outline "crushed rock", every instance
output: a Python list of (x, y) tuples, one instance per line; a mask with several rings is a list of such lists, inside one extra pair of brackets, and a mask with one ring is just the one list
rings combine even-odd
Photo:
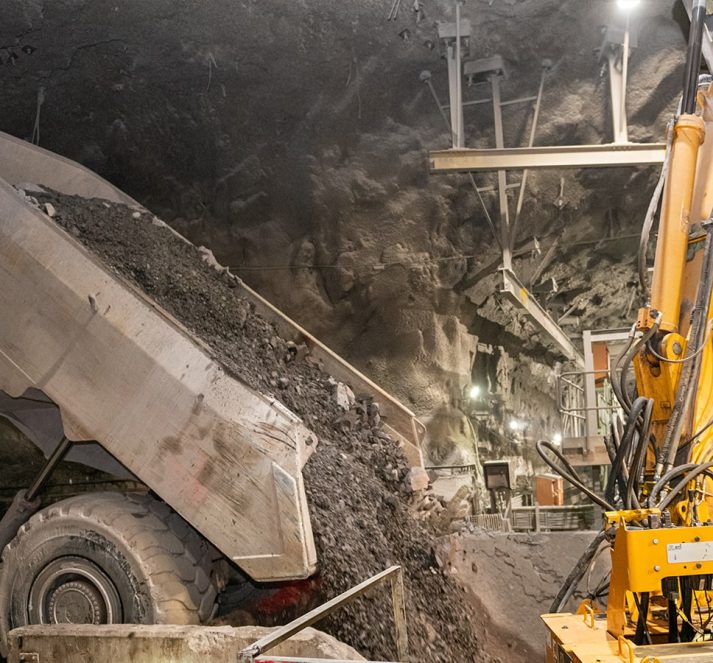
[[(433, 533), (409, 513), (411, 493), (406, 481), (410, 467), (396, 443), (382, 430), (377, 403), (352, 400), (347, 391), (336, 397), (335, 383), (310, 356), (278, 336), (274, 328), (235, 293), (236, 279), (206, 252), (190, 244), (149, 213), (121, 205), (49, 192), (32, 194), (43, 212), (49, 203), (56, 214), (51, 218), (84, 244), (111, 269), (144, 291), (212, 349), (214, 355), (231, 374), (256, 389), (273, 396), (299, 416), (320, 437), (317, 450), (303, 470), (319, 562), (320, 600), (327, 600), (395, 563), (404, 566), (411, 654), (419, 660), (442, 663), (492, 660), (480, 648), (475, 635), (478, 619), (465, 597), (464, 590), (441, 569), (435, 554), (436, 540)], [(373, 660), (396, 660), (390, 597), (386, 588), (372, 596), (358, 599), (319, 626)]]

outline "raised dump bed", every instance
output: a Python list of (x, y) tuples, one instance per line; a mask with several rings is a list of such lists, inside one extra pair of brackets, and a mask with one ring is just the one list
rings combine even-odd
[[(39, 512), (5, 548), (0, 583), (0, 655), (5, 653), (8, 630), (28, 623), (75, 622), (197, 623), (209, 618), (222, 579), (215, 562), (225, 556), (258, 583), (304, 579), (315, 573), (317, 558), (301, 470), (319, 442), (303, 421), (272, 397), (251, 386), (216, 359), (217, 353), (140, 289), (114, 271), (13, 187), (27, 182), (46, 186), (65, 194), (94, 197), (138, 207), (136, 202), (82, 166), (0, 133), (0, 308), (6, 313), (0, 317), (0, 415), (10, 419), (48, 455), (69, 439), (73, 445), (67, 458), (141, 483), (156, 495), (84, 494)], [(236, 278), (235, 295), (252, 303), (257, 314), (274, 325), (282, 338), (306, 345), (328, 374), (350, 385), (357, 395), (378, 400), (386, 431), (399, 441), (412, 465), (422, 465), (420, 446), (426, 430), (411, 412)], [(8, 542), (39, 503), (17, 496), (13, 523), (0, 524), (0, 542)]]
[[(0, 134), (0, 307), (14, 313), (0, 318), (0, 389), (14, 399), (35, 389), (59, 407), (63, 431), (52, 431), (41, 397), (16, 401), (0, 397), (0, 407), (47, 451), (63, 434), (73, 441), (95, 440), (130, 473), (141, 480), (253, 578), (262, 581), (308, 577), (314, 570), (316, 561), (300, 470), (317, 442), (300, 420), (275, 400), (261, 394), (228, 375), (206, 346), (138, 289), (112, 273), (69, 234), (21, 198), (11, 186), (31, 181), (67, 193), (139, 206), (131, 198), (80, 165), (5, 134)], [(254, 304), (257, 312), (275, 325), (283, 338), (308, 345), (311, 354), (322, 361), (328, 373), (352, 386), (357, 394), (372, 395), (379, 401), (388, 432), (401, 442), (413, 465), (421, 462), (420, 445), (425, 429), (410, 411), (240, 281), (238, 294)], [(70, 457), (120, 474), (122, 470), (95, 447), (72, 450)]]
[[(69, 458), (98, 466), (112, 462), (115, 471), (158, 493), (87, 492), (46, 506), (24, 523), (4, 548), (0, 568), (0, 655), (6, 654), (10, 630), (30, 624), (78, 623), (208, 624), (228, 569), (225, 556), (234, 558), (231, 583), (218, 617), (237, 624), (264, 594), (248, 605), (236, 565), (257, 579), (300, 577), (314, 569), (313, 540), (317, 543), (319, 582), (279, 583), (259, 605), (271, 616), (305, 588), (326, 599), (380, 571), (385, 560), (402, 565), (408, 594), (412, 648), (425, 661), (471, 660), (478, 648), (472, 625), (478, 622), (459, 587), (447, 574), (432, 572), (435, 540), (410, 512), (415, 474), (386, 432), (395, 433), (417, 461), (422, 429), (411, 413), (210, 261), (208, 256), (144, 211), (125, 206), (133, 202), (86, 170), (8, 137), (0, 146), (0, 256), (0, 341), (2, 386), (14, 396), (31, 386), (24, 398), (0, 402), (0, 410), (22, 424), (46, 452), (56, 447), (62, 436), (93, 443), (74, 447)], [(325, 627), (373, 660), (397, 660), (391, 612), (384, 596), (368, 596)], [(9, 186), (8, 180), (19, 185), (33, 180), (64, 192), (103, 196), (124, 204), (31, 190), (29, 199)], [(351, 385), (357, 396), (374, 396), (382, 413), (362, 402), (344, 404), (345, 392), (332, 377)], [(27, 505), (16, 499), (9, 511), (27, 517)], [(287, 338), (310, 345), (310, 356), (285, 342)], [(272, 660), (264, 642), (255, 661)], [(313, 452), (312, 431), (319, 435), (317, 451)], [(0, 538), (5, 530), (7, 512), (0, 523)], [(31, 164), (43, 166), (38, 177)], [(271, 399), (273, 393), (290, 411)]]
[(94, 440), (256, 580), (272, 580), (308, 577), (315, 569), (316, 558), (300, 470), (314, 447), (314, 437), (289, 410), (229, 376), (203, 345), (137, 289), (115, 277), (75, 240), (43, 214), (25, 203), (8, 184), (0, 181), (0, 308), (13, 314), (0, 316), (0, 389), (12, 397), (21, 397), (30, 389), (39, 390), (60, 408), (64, 436), (74, 441)]
[[(423, 461), (421, 449), (426, 436), (426, 429), (411, 410), (347, 362), (277, 308), (237, 278), (237, 293), (252, 304), (259, 315), (276, 326), (277, 330), (284, 339), (307, 345), (312, 355), (323, 362), (326, 372), (351, 386), (356, 394), (373, 397), (379, 402), (386, 431), (403, 445), (406, 456), (414, 466), (423, 466)], [(29, 182), (44, 185), (60, 192), (85, 197), (95, 197), (129, 205), (140, 206), (135, 200), (81, 165), (53, 153), (4, 133), (0, 132), (0, 177), (10, 184), (17, 185)]]

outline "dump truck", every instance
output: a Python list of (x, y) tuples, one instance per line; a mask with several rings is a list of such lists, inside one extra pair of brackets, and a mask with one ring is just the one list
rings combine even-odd
[[(33, 484), (19, 492), (0, 523), (0, 545), (4, 546), (0, 579), (0, 653), (4, 654), (7, 632), (27, 624), (75, 623), (196, 624), (211, 618), (223, 580), (217, 570), (228, 561), (254, 582), (265, 583), (303, 579), (315, 574), (317, 559), (301, 470), (320, 443), (316, 435), (276, 399), (252, 388), (221, 366), (205, 344), (137, 287), (118, 275), (18, 191), (38, 184), (62, 193), (138, 206), (137, 202), (83, 166), (8, 135), (0, 134), (0, 341), (0, 414), (26, 435), (48, 458)], [(422, 465), (421, 446), (426, 430), (413, 413), (236, 278), (236, 296), (245, 298), (287, 340), (306, 345), (330, 375), (379, 400), (386, 430), (403, 448), (412, 465)], [(54, 469), (64, 458), (136, 483), (145, 489), (130, 493), (113, 490), (83, 493), (41, 508), (41, 493)]]

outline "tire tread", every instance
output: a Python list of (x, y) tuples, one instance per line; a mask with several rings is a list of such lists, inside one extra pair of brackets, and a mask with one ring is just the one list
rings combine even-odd
[[(101, 530), (109, 530), (138, 561), (146, 578), (154, 609), (154, 622), (159, 623), (198, 624), (212, 618), (218, 591), (212, 572), (216, 551), (184, 520), (166, 504), (146, 494), (110, 492), (87, 493), (55, 503), (33, 515), (19, 530), (17, 535), (6, 547), (2, 554), (2, 570), (0, 580), (12, 566), (21, 563), (17, 553), (24, 539), (56, 521), (68, 518), (86, 522), (88, 527), (95, 525)], [(7, 633), (2, 633), (3, 646)]]

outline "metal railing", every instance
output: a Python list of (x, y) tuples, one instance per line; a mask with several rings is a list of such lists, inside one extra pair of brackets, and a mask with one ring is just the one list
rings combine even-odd
[(478, 527), (491, 532), (522, 532), (571, 531), (592, 529), (599, 520), (596, 508), (592, 505), (569, 505), (565, 506), (549, 506), (513, 507), (507, 517), (500, 514), (478, 514), (468, 517), (468, 521)]
[(509, 519), (499, 513), (497, 514), (476, 514), (468, 517), (468, 520), (477, 527), (488, 531), (499, 532), (509, 532), (513, 530)]
[(562, 419), (562, 434), (566, 437), (580, 437), (585, 435), (586, 423), (586, 417), (581, 410), (586, 407), (585, 402), (585, 394), (584, 387), (576, 382), (569, 379), (569, 376), (580, 375), (577, 373), (565, 373), (557, 375), (557, 398), (558, 406)]
[(519, 507), (513, 509), (511, 517), (513, 531), (568, 531), (593, 529), (598, 520), (596, 510), (593, 505), (584, 505), (550, 506)]
[(557, 379), (557, 398), (558, 406), (562, 419), (563, 437), (584, 437), (588, 434), (586, 424), (589, 413), (596, 413), (597, 429), (596, 434), (607, 435), (612, 418), (616, 413), (621, 412), (621, 408), (616, 399), (609, 378), (604, 378), (602, 386), (596, 388), (594, 393), (595, 403), (589, 403), (586, 398), (585, 381), (588, 375), (602, 375), (603, 371), (571, 371), (558, 374)]
[(278, 656), (274, 655), (262, 656), (267, 652), (299, 632), (321, 620), (353, 600), (367, 593), (379, 584), (390, 581), (398, 657), (400, 663), (408, 663), (408, 639), (402, 567), (392, 566), (304, 615), (268, 634), (240, 652), (239, 663), (353, 663), (353, 661), (335, 661), (331, 659), (321, 659)]

